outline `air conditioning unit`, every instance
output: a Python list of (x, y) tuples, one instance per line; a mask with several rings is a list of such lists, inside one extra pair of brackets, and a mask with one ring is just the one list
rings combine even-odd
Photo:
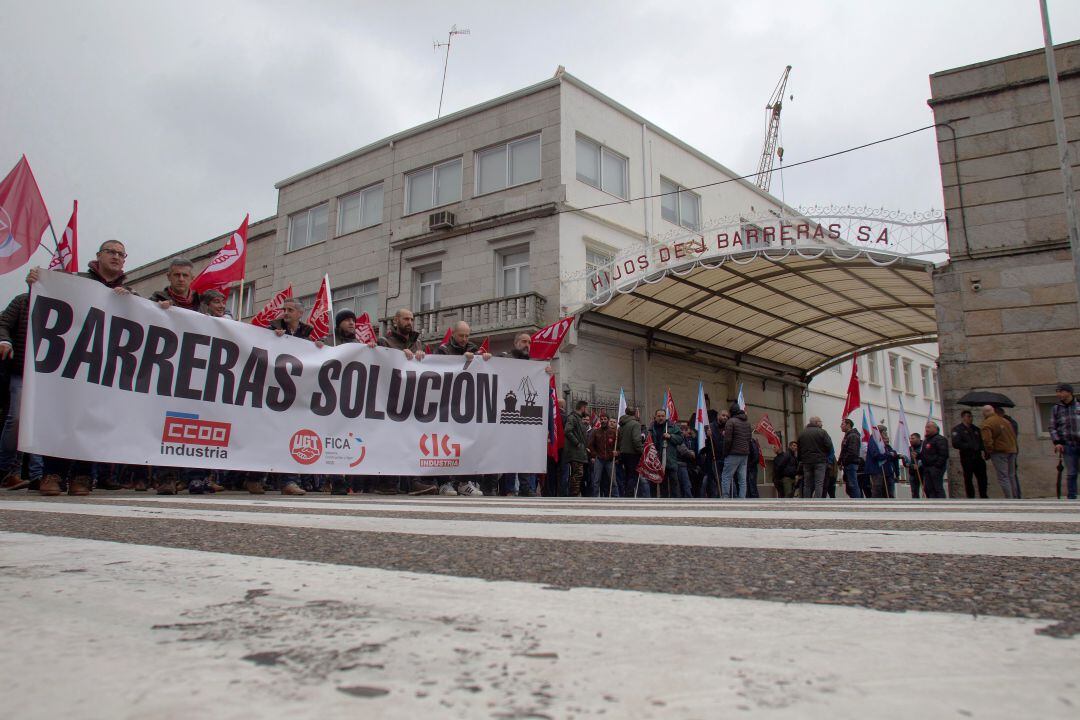
[(455, 215), (451, 212), (443, 211), (432, 213), (429, 217), (429, 230), (433, 231), (435, 230), (452, 229), (455, 225)]

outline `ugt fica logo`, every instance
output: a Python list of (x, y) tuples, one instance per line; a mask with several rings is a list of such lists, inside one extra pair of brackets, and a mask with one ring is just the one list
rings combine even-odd
[(451, 436), (444, 434), (433, 433), (421, 435), (419, 439), (419, 447), (421, 454), (419, 461), (420, 467), (458, 467), (460, 463), (461, 449), (460, 444), (451, 442)]
[(318, 434), (309, 429), (301, 429), (292, 436), (289, 447), (290, 453), (295, 461), (303, 465), (310, 465), (319, 460), (323, 453), (323, 443)]

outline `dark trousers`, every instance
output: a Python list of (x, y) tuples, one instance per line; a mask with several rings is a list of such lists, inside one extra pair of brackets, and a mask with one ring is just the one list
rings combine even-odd
[(650, 497), (651, 493), (648, 482), (639, 478), (637, 468), (641, 459), (641, 455), (632, 453), (619, 453), (619, 460), (622, 470), (623, 483), (622, 496), (631, 498), (638, 497)]
[(973, 483), (973, 476), (978, 485), (979, 498), (988, 499), (988, 479), (986, 463), (979, 452), (961, 452), (960, 454), (966, 497), (971, 499), (976, 497), (975, 493), (976, 489)]
[(946, 496), (943, 483), (944, 473), (944, 468), (934, 468), (924, 467), (922, 470), (924, 484), (924, 488), (927, 498), (934, 499), (944, 499)]

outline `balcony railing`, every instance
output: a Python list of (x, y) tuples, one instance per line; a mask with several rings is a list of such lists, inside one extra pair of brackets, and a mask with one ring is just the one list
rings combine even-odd
[[(477, 337), (494, 333), (543, 327), (546, 298), (538, 293), (532, 292), (473, 303), (444, 307), (428, 312), (415, 312), (415, 330), (419, 332), (423, 341), (441, 340), (447, 330), (457, 321), (465, 321), (470, 325), (472, 336)], [(382, 333), (388, 332), (391, 318), (381, 318)]]

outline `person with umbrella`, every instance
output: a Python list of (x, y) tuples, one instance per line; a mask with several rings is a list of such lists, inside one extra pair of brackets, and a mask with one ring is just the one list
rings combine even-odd
[(1063, 383), (1056, 387), (1058, 402), (1052, 407), (1050, 429), (1050, 434), (1055, 452), (1059, 455), (1058, 474), (1058, 497), (1060, 497), (1061, 472), (1067, 465), (1067, 499), (1077, 500), (1077, 479), (1080, 466), (1080, 404), (1075, 397), (1072, 385)]

